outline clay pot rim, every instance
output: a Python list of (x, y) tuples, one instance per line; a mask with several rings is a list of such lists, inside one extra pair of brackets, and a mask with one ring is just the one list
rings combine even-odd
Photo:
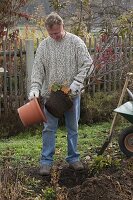
[(39, 103), (38, 100), (39, 99), (35, 97), (35, 98), (31, 100), (34, 100), (37, 106), (38, 110), (42, 117), (45, 122), (46, 120), (46, 118), (45, 118)]

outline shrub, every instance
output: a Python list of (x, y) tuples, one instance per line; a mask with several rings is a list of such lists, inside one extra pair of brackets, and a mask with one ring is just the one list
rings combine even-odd
[(55, 190), (51, 187), (47, 187), (46, 190), (43, 191), (44, 193), (45, 200), (55, 200), (56, 198), (56, 194)]
[(21, 132), (24, 131), (25, 128), (22, 123), (18, 115), (17, 111), (9, 111), (7, 115), (2, 115), (2, 116), (0, 120), (0, 128), (1, 126), (0, 133), (0, 138), (3, 137), (7, 137), (7, 138), (11, 136), (16, 135)]
[(111, 120), (113, 115), (113, 111), (117, 106), (119, 97), (119, 93), (117, 92), (116, 92), (109, 94), (102, 92), (96, 92), (92, 98), (89, 94), (84, 94), (82, 95), (81, 104), (81, 123), (89, 124), (92, 123), (106, 121), (110, 121), (110, 118)]

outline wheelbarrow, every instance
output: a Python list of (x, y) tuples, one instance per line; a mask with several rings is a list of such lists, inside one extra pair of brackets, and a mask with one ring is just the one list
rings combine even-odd
[[(114, 110), (115, 114), (111, 125), (110, 131), (105, 141), (101, 147), (97, 154), (100, 155), (102, 155), (111, 142), (113, 136), (115, 132), (114, 129), (116, 123), (117, 115), (119, 114), (126, 118), (129, 122), (133, 124), (133, 93), (127, 88), (128, 84), (128, 83), (132, 78), (133, 80), (133, 73), (128, 72), (126, 78), (125, 83), (123, 87), (122, 91), (118, 104), (117, 108)], [(129, 127), (122, 130), (119, 136), (118, 142), (121, 150), (126, 156), (131, 157), (133, 156), (133, 125)], [(123, 98), (125, 94), (126, 90), (127, 90), (130, 97), (131, 97), (132, 101), (127, 102), (123, 104), (122, 105)]]
[[(121, 131), (119, 137), (118, 141), (120, 149), (126, 156), (131, 157), (133, 156), (133, 125), (132, 125), (128, 127), (127, 127)], [(128, 93), (132, 100), (125, 103), (115, 109), (114, 111), (118, 113), (122, 116), (132, 124), (133, 124), (133, 95), (131, 91), (127, 88)]]

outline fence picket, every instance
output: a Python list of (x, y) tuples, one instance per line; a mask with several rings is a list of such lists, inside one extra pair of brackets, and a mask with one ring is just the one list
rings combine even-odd
[(25, 78), (24, 74), (26, 74), (24, 72), (25, 70), (23, 66), (23, 61), (22, 56), (23, 58), (22, 47), (22, 40), (20, 40), (20, 46), (19, 44), (20, 54), (20, 60), (19, 75), (20, 78), (19, 83), (19, 106), (23, 105), (24, 99), (24, 92)]
[(7, 104), (8, 106), (7, 102), (8, 98), (7, 93), (7, 69), (6, 56), (6, 52), (7, 42), (5, 41), (3, 41), (3, 49), (4, 53), (3, 60), (4, 76), (3, 85), (4, 90), (3, 93), (3, 100), (4, 98), (3, 103), (6, 116), (8, 112), (7, 107), (8, 109)]

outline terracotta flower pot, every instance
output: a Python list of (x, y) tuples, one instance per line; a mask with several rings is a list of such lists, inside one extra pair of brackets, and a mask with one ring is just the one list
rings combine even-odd
[(19, 114), (19, 116), (24, 126), (26, 126), (26, 127), (31, 125), (43, 122), (47, 122), (47, 120), (45, 114), (42, 110), (37, 99), (38, 98), (34, 98), (34, 99), (30, 101), (24, 105), (17, 109), (17, 110)]

